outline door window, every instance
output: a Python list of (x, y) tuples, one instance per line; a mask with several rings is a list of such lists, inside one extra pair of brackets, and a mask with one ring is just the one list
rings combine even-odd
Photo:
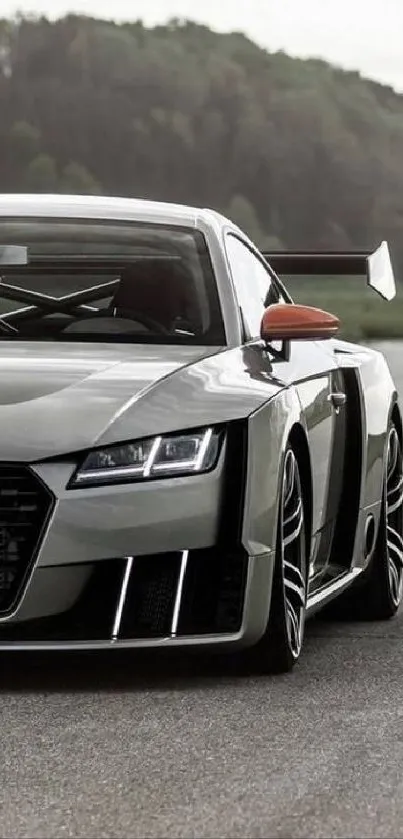
[(265, 308), (274, 303), (283, 302), (277, 288), (269, 271), (263, 263), (244, 242), (234, 235), (228, 234), (226, 241), (227, 256), (238, 302), (242, 315), (243, 322), (247, 338), (258, 338), (260, 334), (261, 321)]

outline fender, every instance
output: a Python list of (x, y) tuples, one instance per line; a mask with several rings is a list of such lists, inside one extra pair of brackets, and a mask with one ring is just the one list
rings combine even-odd
[(248, 466), (246, 478), (244, 516), (242, 534), (242, 542), (249, 554), (256, 555), (270, 552), (276, 549), (278, 507), (286, 446), (294, 426), (299, 425), (307, 438), (307, 432), (305, 420), (296, 388), (292, 386), (283, 389), (278, 394), (250, 416), (248, 422)]

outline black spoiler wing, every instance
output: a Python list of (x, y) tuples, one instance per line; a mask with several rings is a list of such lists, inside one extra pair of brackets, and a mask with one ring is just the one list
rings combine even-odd
[(326, 275), (353, 276), (362, 275), (366, 277), (367, 284), (386, 300), (391, 301), (396, 296), (396, 286), (393, 268), (391, 261), (388, 243), (384, 240), (379, 247), (374, 251), (331, 252), (283, 251), (264, 252), (263, 255), (275, 272), (280, 276), (305, 275), (305, 276)]
[(0, 245), (0, 266), (19, 266), (28, 264), (28, 250), (25, 246), (11, 245)]

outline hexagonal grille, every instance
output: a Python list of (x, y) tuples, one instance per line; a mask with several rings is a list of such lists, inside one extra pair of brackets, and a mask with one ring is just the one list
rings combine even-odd
[(28, 467), (11, 464), (0, 464), (0, 614), (6, 613), (13, 609), (19, 597), (37, 555), (41, 539), (53, 508), (54, 500), (50, 492)]

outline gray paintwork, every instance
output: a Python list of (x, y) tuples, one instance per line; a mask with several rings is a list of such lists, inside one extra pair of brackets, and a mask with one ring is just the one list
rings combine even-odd
[[(196, 362), (212, 348), (164, 347), (141, 346), (62, 343), (0, 342), (0, 456), (1, 460), (33, 461), (61, 454), (78, 451), (117, 438), (113, 430), (113, 422), (121, 424), (125, 416), (135, 416), (137, 403), (160, 382), (173, 375), (175, 371)], [(138, 437), (138, 431), (134, 423), (127, 439)], [(142, 433), (148, 434), (147, 426)]]
[[(107, 218), (187, 225), (201, 230), (206, 237), (218, 285), (227, 338), (227, 347), (179, 347), (64, 343), (0, 342), (0, 461), (29, 462), (58, 499), (32, 574), (14, 613), (0, 619), (5, 624), (56, 613), (69, 607), (83, 586), (86, 572), (81, 563), (132, 554), (134, 542), (137, 556), (160, 552), (213, 546), (217, 534), (219, 501), (223, 478), (223, 455), (212, 474), (149, 483), (69, 490), (67, 484), (77, 465), (77, 454), (87, 448), (244, 418), (249, 423), (248, 452), (242, 540), (250, 558), (242, 629), (233, 635), (109, 642), (115, 646), (210, 644), (245, 645), (258, 639), (265, 629), (269, 612), (277, 526), (277, 502), (283, 455), (291, 430), (298, 424), (308, 444), (312, 484), (312, 532), (311, 573), (321, 575), (321, 543), (327, 526), (330, 468), (337, 418), (329, 400), (337, 369), (355, 369), (361, 402), (361, 428), (363, 448), (360, 504), (353, 561), (340, 577), (324, 590), (312, 587), (307, 609), (312, 612), (345, 586), (366, 566), (362, 551), (363, 528), (369, 510), (379, 519), (386, 428), (397, 394), (385, 361), (378, 352), (341, 341), (291, 342), (289, 359), (273, 359), (259, 340), (242, 346), (239, 312), (225, 254), (224, 237), (230, 228), (249, 242), (236, 226), (212, 211), (122, 199), (37, 196), (0, 196), (0, 220), (14, 217)], [(15, 646), (101, 646), (90, 639), (84, 643), (23, 643)]]

